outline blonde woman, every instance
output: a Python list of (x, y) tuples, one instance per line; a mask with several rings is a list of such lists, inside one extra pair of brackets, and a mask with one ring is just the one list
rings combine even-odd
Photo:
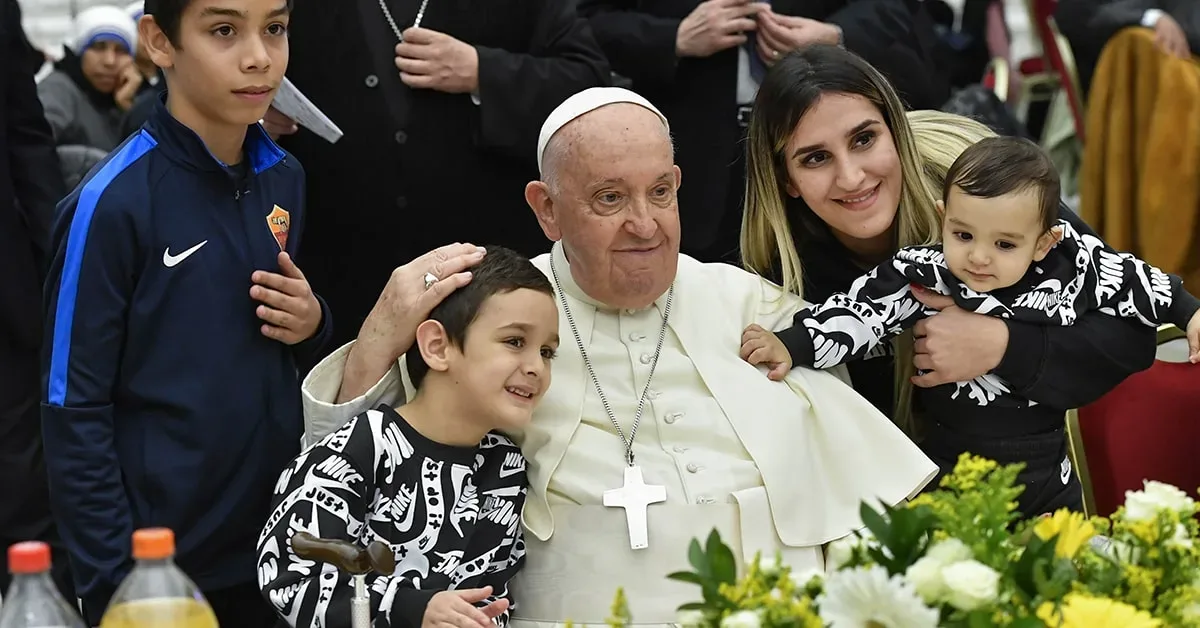
[[(746, 267), (816, 302), (848, 289), (853, 280), (892, 255), (899, 247), (934, 242), (941, 230), (935, 204), (950, 166), (965, 147), (992, 134), (986, 127), (962, 117), (935, 112), (906, 113), (892, 87), (874, 68), (852, 53), (830, 46), (811, 46), (785, 57), (767, 74), (759, 90), (749, 131), (747, 196), (741, 236), (741, 250)], [(929, 295), (921, 299), (942, 312), (917, 324), (914, 343), (905, 336), (885, 353), (848, 365), (855, 389), (919, 440), (920, 424), (921, 390), (994, 373), (1022, 396), (1053, 408), (1075, 408), (1097, 399), (1130, 374), (1150, 366), (1154, 356), (1153, 329), (1099, 313), (1085, 314), (1073, 327), (1057, 328), (1050, 335), (1044, 326), (998, 319), (960, 310), (947, 298)], [(984, 439), (995, 444), (994, 451), (975, 451), (1001, 460), (1018, 449), (1062, 460), (1066, 452), (1036, 451), (1061, 442), (1062, 420), (1042, 426), (994, 425)], [(1059, 213), (1080, 232), (1094, 232), (1063, 206)]]

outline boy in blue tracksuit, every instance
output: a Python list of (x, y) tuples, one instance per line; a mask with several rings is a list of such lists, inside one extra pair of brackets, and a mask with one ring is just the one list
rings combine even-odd
[(131, 568), (131, 534), (136, 528), (165, 525), (176, 532), (178, 563), (204, 591), (222, 626), (273, 626), (276, 617), (256, 589), (255, 546), (279, 472), (298, 453), (303, 426), (297, 365), (323, 344), (332, 326), (327, 307), (312, 292), (294, 261), (304, 223), (304, 172), (296, 160), (272, 142), (258, 123), (283, 77), (288, 61), (287, 29), (291, 0), (147, 0), (139, 31), (157, 65), (165, 70), (169, 92), (144, 127), (115, 150), (60, 204), (55, 231), (55, 254), (46, 287), (47, 348), (44, 364), (43, 430), (54, 512), (67, 545), (87, 620), (95, 627), (117, 585)]

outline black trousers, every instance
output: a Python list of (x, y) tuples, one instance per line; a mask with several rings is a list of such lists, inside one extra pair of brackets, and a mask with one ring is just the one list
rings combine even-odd
[(1065, 428), (1043, 433), (1015, 437), (991, 438), (957, 432), (938, 423), (931, 423), (920, 446), (924, 453), (940, 467), (939, 475), (924, 490), (936, 490), (942, 478), (952, 471), (960, 454), (967, 452), (993, 460), (1002, 465), (1021, 463), (1026, 465), (1016, 480), (1025, 489), (1017, 498), (1019, 514), (1028, 519), (1064, 508), (1079, 512), (1083, 509), (1081, 484), (1069, 458), (1069, 446)]
[(0, 329), (0, 590), (7, 591), (11, 582), (7, 560), (8, 546), (23, 541), (42, 541), (50, 544), (52, 556), (52, 576), (60, 591), (69, 602), (74, 603), (76, 599), (70, 573), (68, 556), (59, 538), (51, 515), (41, 435), (40, 410), (40, 359), (36, 348), (15, 342), (5, 330)]

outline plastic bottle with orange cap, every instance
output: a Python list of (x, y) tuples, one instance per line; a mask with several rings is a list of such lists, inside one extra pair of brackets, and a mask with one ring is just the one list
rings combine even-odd
[(0, 606), (0, 628), (85, 628), (85, 624), (76, 609), (72, 608), (59, 592), (50, 577), (51, 557), (50, 547), (45, 543), (32, 541), (13, 544), (8, 550), (9, 569), (13, 576), (12, 582)]
[(198, 588), (174, 562), (175, 544), (173, 532), (165, 527), (136, 530), (133, 536), (133, 555), (136, 562), (134, 568), (118, 587), (102, 619), (100, 628), (218, 628), (218, 623), (211, 608)]

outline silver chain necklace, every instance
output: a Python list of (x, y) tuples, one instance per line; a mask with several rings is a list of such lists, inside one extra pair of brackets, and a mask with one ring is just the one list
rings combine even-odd
[[(403, 44), (403, 38), (402, 33), (392, 15), (386, 4), (386, 0), (378, 0), (378, 3), (385, 18), (398, 40)], [(426, 9), (429, 0), (422, 0), (415, 18), (413, 25), (414, 28), (419, 27)]]
[(630, 433), (626, 436), (615, 416), (598, 380), (596, 373), (588, 356), (559, 280), (552, 256), (550, 263), (553, 278), (564, 312), (598, 396), (608, 417), (624, 444), (627, 464), (632, 467), (634, 463), (633, 443), (643, 414), (649, 389), (664, 343), (673, 296), (674, 284), (669, 289), (663, 312), (663, 318), (658, 337), (656, 348), (645, 385), (639, 399)]

